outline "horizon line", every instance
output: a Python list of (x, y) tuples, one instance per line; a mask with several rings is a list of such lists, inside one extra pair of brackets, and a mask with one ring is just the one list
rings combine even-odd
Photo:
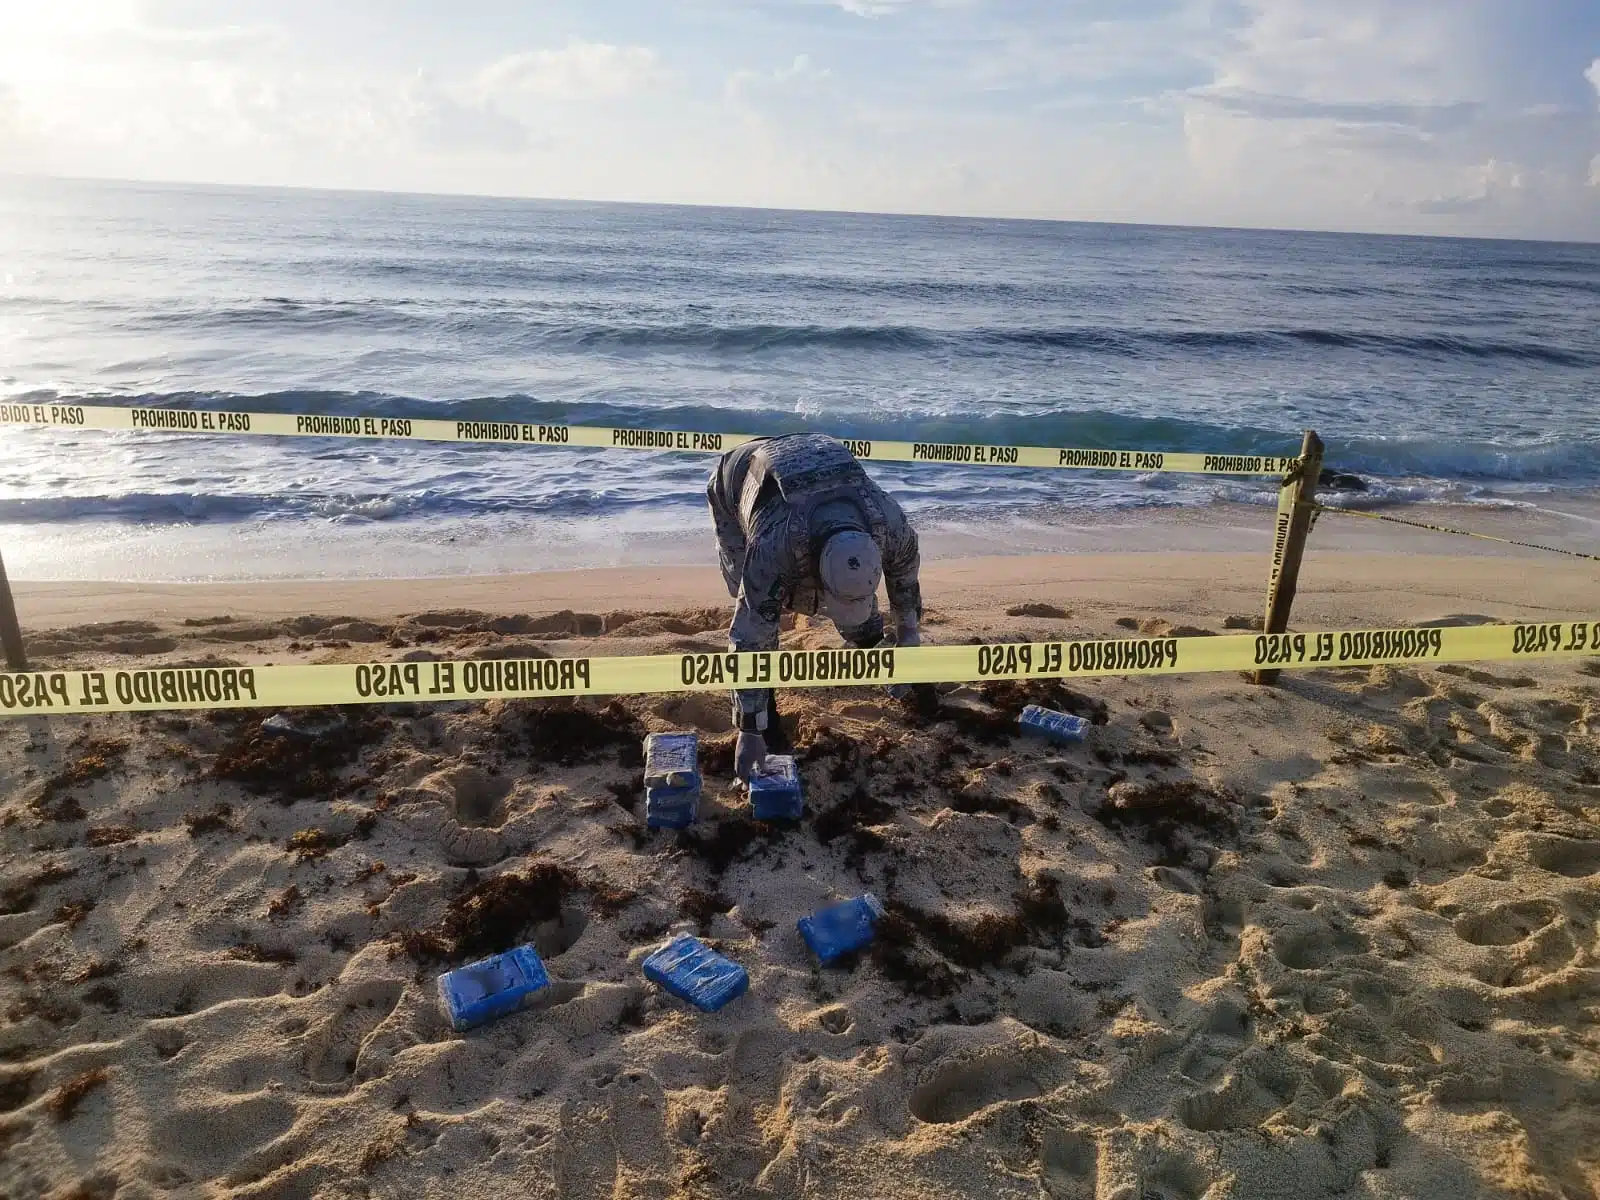
[(0, 179), (72, 184), (104, 184), (153, 188), (256, 192), (298, 192), (329, 195), (382, 196), (423, 199), (472, 200), (528, 204), (697, 209), (716, 211), (807, 215), (1029, 224), (1093, 225), (1156, 230), (1197, 230), (1232, 233), (1266, 233), (1356, 237), (1526, 243), (1591, 247), (1600, 245), (1600, 240), (1509, 235), (1375, 231), (1350, 228), (1314, 228), (1291, 225), (1186, 224), (1182, 223), (1051, 216), (985, 215), (965, 213), (711, 203), (701, 202), (605, 199), (457, 191), (437, 191), (372, 187), (339, 187), (293, 184), (229, 183), (188, 179), (142, 179), (111, 176), (86, 176), (0, 171)]

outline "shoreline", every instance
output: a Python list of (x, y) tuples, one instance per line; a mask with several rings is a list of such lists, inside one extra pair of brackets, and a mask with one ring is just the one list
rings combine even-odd
[[(711, 533), (702, 511), (662, 518), (649, 511), (582, 520), (464, 518), (349, 522), (308, 520), (138, 526), (108, 522), (0, 524), (0, 544), (12, 583), (257, 584), (273, 586), (319, 581), (517, 577), (579, 571), (688, 569), (714, 561)], [(1264, 505), (1217, 501), (1206, 506), (1106, 511), (1030, 505), (1001, 518), (969, 520), (931, 514), (916, 517), (925, 564), (990, 557), (1089, 556), (1124, 553), (1238, 555), (1269, 554), (1273, 509)], [(1428, 504), (1385, 506), (1380, 514), (1589, 553), (1600, 540), (1600, 496), (1564, 496), (1560, 509)], [(1582, 561), (1502, 543), (1329, 513), (1319, 518), (1310, 542), (1310, 555), (1333, 553), (1526, 558), (1541, 562)]]
[[(468, 609), (496, 613), (651, 611), (732, 607), (719, 573), (712, 565), (591, 569), (446, 578), (161, 583), (78, 581), (12, 581), (20, 620), (25, 632), (118, 621), (184, 622), (219, 617), (272, 620), (312, 614), (378, 619), (441, 609)], [(1251, 555), (1198, 552), (976, 556), (925, 562), (922, 575), (925, 604), (938, 612), (997, 610), (1044, 599), (1079, 614), (1156, 615), (1173, 610), (1220, 621), (1224, 616), (1264, 612), (1268, 559), (1265, 548)], [(1502, 558), (1534, 558), (1533, 551), (1504, 556), (1320, 552), (1313, 546), (1304, 563), (1294, 612), (1296, 627), (1339, 628), (1354, 613), (1363, 614), (1356, 627), (1397, 626), (1464, 613), (1513, 620), (1585, 615), (1595, 607), (1596, 565), (1542, 554), (1535, 569), (1503, 570)]]

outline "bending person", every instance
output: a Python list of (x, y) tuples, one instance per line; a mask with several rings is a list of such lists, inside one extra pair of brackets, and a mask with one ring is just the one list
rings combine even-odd
[[(879, 579), (885, 579), (897, 646), (919, 646), (922, 605), (918, 576), (920, 561), (917, 536), (899, 505), (871, 480), (844, 444), (826, 435), (802, 434), (752, 440), (724, 455), (708, 481), (707, 494), (719, 546), (719, 561), (730, 595), (738, 601), (729, 632), (730, 649), (740, 652), (777, 650), (782, 613), (827, 614), (847, 644), (869, 649), (885, 641), (884, 621), (877, 604)], [(765, 688), (735, 691), (732, 714), (737, 729), (736, 774), (745, 781), (764, 764), (768, 733), (779, 734), (775, 697)]]

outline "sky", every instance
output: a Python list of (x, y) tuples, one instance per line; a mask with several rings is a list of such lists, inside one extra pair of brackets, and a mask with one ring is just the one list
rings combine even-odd
[(0, 173), (805, 208), (1600, 240), (1600, 0), (449, 0), (0, 0)]

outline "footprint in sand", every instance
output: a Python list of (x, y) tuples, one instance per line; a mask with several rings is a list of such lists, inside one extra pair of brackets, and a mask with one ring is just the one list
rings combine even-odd
[(1202, 1023), (1192, 1036), (1178, 1063), (1178, 1075), (1196, 1084), (1210, 1083), (1241, 1055), (1254, 1038), (1250, 1015), (1242, 1002), (1231, 997), (1223, 997), (1216, 1001)]
[(1065, 1129), (1052, 1127), (1043, 1131), (1039, 1147), (1040, 1182), (1045, 1194), (1053, 1200), (1092, 1200), (1099, 1159), (1099, 1148), (1092, 1131), (1085, 1129)]
[(1112, 1200), (1199, 1200), (1209, 1190), (1210, 1180), (1203, 1168), (1187, 1159), (1168, 1155), (1153, 1168), (1143, 1173), (1136, 1188), (1112, 1193)]
[(350, 991), (340, 1012), (313, 1028), (306, 1038), (304, 1063), (307, 1076), (316, 1083), (333, 1086), (347, 1085), (355, 1074), (362, 1045), (375, 1029), (396, 1009), (405, 986), (396, 981), (370, 981)]
[(1185, 1097), (1177, 1106), (1177, 1118), (1190, 1129), (1204, 1133), (1253, 1128), (1291, 1103), (1299, 1090), (1303, 1076), (1302, 1070), (1293, 1064), (1281, 1047), (1254, 1047), (1235, 1062), (1232, 1069), (1217, 1087)]
[(530, 939), (542, 958), (546, 960), (555, 959), (570, 950), (581, 938), (589, 926), (590, 919), (585, 910), (570, 906), (562, 909), (560, 916), (553, 920), (542, 922), (534, 927)]
[(1500, 905), (1485, 912), (1463, 916), (1455, 922), (1454, 929), (1457, 937), (1475, 946), (1503, 946), (1518, 943), (1555, 921), (1560, 915), (1560, 910), (1555, 904), (1545, 900), (1529, 900)]
[(450, 863), (485, 867), (501, 860), (510, 854), (505, 828), (510, 817), (508, 798), (514, 785), (508, 777), (490, 774), (468, 765), (458, 765), (436, 772), (420, 780), (411, 794), (421, 803), (408, 806), (402, 818), (418, 835), (436, 840)]
[(1509, 677), (1496, 675), (1489, 672), (1454, 664), (1445, 664), (1436, 668), (1439, 673), (1453, 675), (1484, 686), (1514, 689), (1536, 687), (1538, 681), (1524, 676)]
[(457, 822), (462, 826), (476, 828), (495, 828), (503, 824), (505, 816), (504, 802), (512, 787), (511, 780), (503, 776), (491, 776), (473, 767), (462, 767), (436, 774), (433, 778), (453, 801), (452, 807)]
[(1600, 841), (1575, 839), (1550, 836), (1530, 837), (1528, 844), (1529, 855), (1535, 865), (1544, 870), (1571, 878), (1581, 878), (1600, 873)]
[(1454, 926), (1456, 936), (1469, 945), (1479, 948), (1468, 965), (1472, 976), (1491, 986), (1505, 988), (1527, 986), (1561, 970), (1577, 956), (1577, 950), (1558, 905), (1546, 900), (1526, 900), (1500, 905), (1481, 913), (1469, 914), (1458, 919)]
[(1037, 1098), (1056, 1087), (1064, 1072), (1055, 1055), (1042, 1050), (1027, 1051), (1015, 1046), (1004, 1046), (940, 1065), (912, 1094), (908, 1103), (912, 1116), (928, 1124), (950, 1124), (960, 1122), (993, 1104)]
[(260, 1094), (232, 1101), (220, 1101), (179, 1108), (156, 1122), (151, 1131), (151, 1148), (189, 1172), (211, 1177), (239, 1160), (285, 1133), (295, 1122), (296, 1105), (285, 1099)]
[(1282, 964), (1294, 970), (1313, 970), (1322, 968), (1342, 957), (1366, 953), (1370, 948), (1370, 942), (1365, 936), (1354, 930), (1329, 931), (1319, 930), (1290, 935), (1274, 943), (1274, 953)]
[(842, 1006), (836, 1006), (819, 1012), (817, 1019), (822, 1028), (833, 1035), (841, 1035), (849, 1031), (854, 1022), (849, 1010)]

